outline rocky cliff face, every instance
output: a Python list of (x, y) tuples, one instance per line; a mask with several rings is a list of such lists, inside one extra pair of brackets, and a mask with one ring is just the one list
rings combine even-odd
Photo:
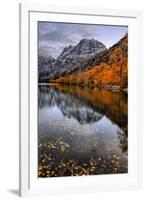
[(55, 60), (54, 58), (50, 56), (48, 57), (39, 56), (38, 59), (38, 72), (39, 82), (42, 76), (43, 78), (44, 76), (44, 79), (48, 77), (50, 72), (51, 71), (54, 64)]
[(70, 45), (69, 47), (65, 47), (63, 51), (59, 57), (57, 58), (60, 59), (66, 59), (70, 57), (70, 58), (75, 56), (75, 57), (79, 56), (80, 58), (83, 57), (91, 57), (89, 56), (94, 55), (106, 49), (105, 45), (98, 41), (93, 39), (82, 39), (76, 46), (72, 46)]
[(81, 40), (76, 46), (71, 46), (65, 47), (63, 51), (60, 55), (56, 60), (51, 57), (47, 59), (39, 58), (42, 62), (38, 62), (39, 70), (39, 82), (50, 82), (73, 85), (101, 86), (102, 87), (114, 88), (115, 89), (124, 88), (124, 89), (128, 87), (128, 33), (122, 39), (110, 48), (106, 49), (105, 45), (98, 41), (93, 39), (90, 40), (86, 39)]
[(65, 47), (63, 51), (60, 55), (56, 60), (51, 57), (50, 57), (46, 59), (42, 57), (39, 56), (38, 63), (39, 77), (39, 81), (42, 82), (48, 81), (48, 80), (57, 78), (58, 77), (63, 76), (63, 75), (72, 73), (75, 71), (81, 71), (88, 67), (88, 61), (96, 56), (98, 57), (98, 54), (106, 50), (106, 49), (105, 45), (98, 41), (93, 39), (83, 39), (75, 46), (71, 46)]
[(80, 85), (85, 86), (83, 85), (92, 86), (98, 86), (112, 88), (127, 88), (128, 86), (128, 34), (126, 34), (122, 39), (110, 48), (106, 50), (99, 52), (99, 54), (95, 55), (84, 62), (80, 68), (82, 70), (76, 70), (72, 73), (70, 74), (66, 74), (54, 80), (54, 82), (66, 84)]

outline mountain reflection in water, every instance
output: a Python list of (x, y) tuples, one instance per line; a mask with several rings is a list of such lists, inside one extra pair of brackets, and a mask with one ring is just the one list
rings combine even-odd
[(38, 86), (39, 125), (38, 130), (38, 177), (70, 176), (87, 175), (120, 173), (127, 173), (128, 169), (127, 146), (128, 135), (127, 124), (127, 95), (120, 92), (113, 92), (103, 89), (93, 88), (91, 89), (87, 87), (83, 88), (75, 86), (51, 85), (49, 86)]

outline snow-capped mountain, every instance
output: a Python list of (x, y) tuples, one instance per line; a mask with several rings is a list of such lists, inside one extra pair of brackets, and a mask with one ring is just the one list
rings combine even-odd
[(65, 74), (67, 74), (71, 73), (75, 71), (80, 71), (85, 70), (88, 66), (88, 61), (96, 56), (97, 57), (99, 53), (100, 53), (106, 50), (106, 46), (102, 43), (96, 40), (92, 39), (83, 39), (75, 46), (69, 45), (69, 46), (64, 48), (64, 49), (57, 59), (51, 58), (53, 57), (43, 58), (39, 56), (38, 60), (39, 80), (40, 82), (45, 81), (47, 80), (56, 78)]

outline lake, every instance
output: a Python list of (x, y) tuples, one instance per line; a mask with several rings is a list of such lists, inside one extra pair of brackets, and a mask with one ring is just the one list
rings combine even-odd
[(72, 176), (92, 175), (103, 174), (109, 174), (128, 173), (128, 106), (127, 102), (128, 98), (126, 93), (120, 92), (114, 92), (104, 89), (74, 86), (56, 85), (39, 85), (38, 88), (38, 177), (49, 177)]

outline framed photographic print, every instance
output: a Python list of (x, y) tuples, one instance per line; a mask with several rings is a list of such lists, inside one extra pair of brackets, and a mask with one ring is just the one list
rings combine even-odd
[(141, 166), (142, 122), (141, 118), (142, 108), (142, 93), (141, 88), (142, 84), (141, 41), (141, 12), (137, 11), (109, 10), (102, 10), (94, 8), (72, 8), (59, 6), (22, 4), (19, 8), (20, 12), (20, 129), (20, 196), (26, 196), (71, 193), (136, 189), (141, 187), (141, 183), (142, 171)]

